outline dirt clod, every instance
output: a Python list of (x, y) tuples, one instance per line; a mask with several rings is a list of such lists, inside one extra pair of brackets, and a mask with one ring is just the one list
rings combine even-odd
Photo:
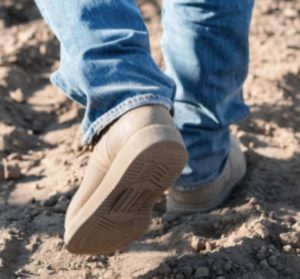
[(205, 278), (209, 277), (210, 273), (209, 269), (206, 267), (198, 267), (195, 272), (195, 275), (194, 276), (196, 279)]
[(204, 238), (196, 236), (193, 236), (191, 242), (191, 246), (194, 251), (198, 252), (202, 250), (205, 250), (206, 248), (206, 240)]
[(8, 163), (4, 163), (4, 177), (6, 180), (13, 179), (11, 180), (16, 180), (20, 178), (22, 176), (21, 169), (18, 163), (10, 163), (6, 162)]

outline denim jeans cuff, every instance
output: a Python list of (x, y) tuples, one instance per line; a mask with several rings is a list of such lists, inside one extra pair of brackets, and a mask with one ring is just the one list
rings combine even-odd
[(165, 106), (170, 111), (172, 107), (172, 99), (165, 96), (157, 95), (149, 93), (149, 94), (138, 95), (127, 99), (111, 109), (101, 116), (95, 121), (90, 125), (86, 131), (83, 131), (83, 144), (91, 144), (96, 137), (110, 124), (117, 119), (130, 110), (141, 106), (148, 105), (161, 105)]

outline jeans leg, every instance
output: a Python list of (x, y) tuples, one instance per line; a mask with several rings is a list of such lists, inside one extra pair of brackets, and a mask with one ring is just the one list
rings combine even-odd
[(82, 124), (82, 130), (84, 137), (84, 143), (89, 143), (108, 125), (127, 111), (136, 107), (149, 104), (160, 104), (170, 109), (175, 95), (175, 86), (173, 81), (162, 73), (151, 57), (149, 47), (148, 34), (141, 15), (135, 1), (130, 0), (35, 0), (43, 16), (59, 40), (61, 48), (61, 61), (59, 70), (52, 75), (51, 81), (65, 92), (67, 96), (81, 104), (86, 108), (85, 114)]
[(182, 134), (189, 153), (189, 160), (178, 182), (184, 189), (192, 189), (217, 177), (222, 170), (228, 156), (230, 143), (229, 130), (229, 125), (238, 121), (248, 115), (249, 110), (243, 101), (242, 88), (248, 69), (248, 42), (249, 28), (254, 0), (165, 0), (163, 10), (163, 23), (164, 33), (162, 42), (166, 65), (166, 73), (175, 81), (177, 88), (174, 105), (175, 115), (175, 123)]

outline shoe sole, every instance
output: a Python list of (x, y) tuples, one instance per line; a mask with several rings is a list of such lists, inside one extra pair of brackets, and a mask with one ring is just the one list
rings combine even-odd
[(182, 142), (178, 131), (167, 126), (154, 125), (142, 129), (133, 135), (123, 147), (116, 157), (102, 182), (87, 202), (73, 218), (66, 229), (64, 238), (67, 250), (73, 253), (82, 254), (101, 254), (113, 252), (137, 240), (145, 233), (151, 222), (153, 207), (158, 197), (169, 187), (174, 183), (181, 173), (187, 159), (187, 154)]

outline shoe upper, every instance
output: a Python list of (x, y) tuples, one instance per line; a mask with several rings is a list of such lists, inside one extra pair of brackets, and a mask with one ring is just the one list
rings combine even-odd
[(88, 163), (82, 183), (73, 198), (70, 204), (66, 215), (65, 226), (85, 203), (101, 183), (116, 156), (122, 147), (135, 132), (149, 125), (167, 125), (175, 128), (175, 124), (169, 111), (164, 107), (160, 105), (153, 105), (149, 106), (142, 106), (129, 111), (109, 126), (95, 146)]
[(208, 211), (220, 205), (228, 195), (232, 189), (244, 175), (246, 170), (246, 164), (243, 152), (241, 150), (238, 140), (233, 136), (231, 136), (231, 143), (230, 152), (222, 173), (214, 180), (208, 183), (197, 186), (197, 190), (189, 191), (185, 191), (183, 187), (176, 187), (176, 185), (170, 189), (167, 204), (167, 211), (172, 212), (203, 212)]

